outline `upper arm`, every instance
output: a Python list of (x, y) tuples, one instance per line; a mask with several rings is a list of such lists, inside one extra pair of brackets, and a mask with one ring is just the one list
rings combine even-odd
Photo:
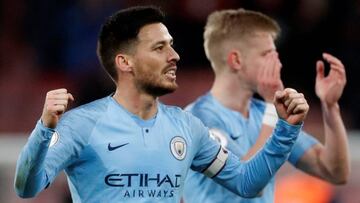
[(56, 134), (57, 138), (52, 140), (52, 145), (49, 146), (48, 152), (46, 156), (45, 163), (45, 169), (51, 183), (54, 180), (58, 173), (60, 172), (68, 166), (75, 160), (77, 155), (80, 153), (83, 143), (81, 142), (80, 135), (68, 125), (60, 125), (56, 130)]
[(325, 169), (321, 163), (320, 156), (323, 146), (319, 143), (317, 143), (307, 150), (300, 158), (295, 166), (299, 169), (309, 174), (320, 178), (325, 179)]
[(308, 159), (306, 157), (315, 155), (315, 151), (312, 151), (312, 148), (316, 146), (318, 147), (322, 146), (321, 145), (314, 137), (303, 131), (301, 131), (293, 147), (289, 157), (288, 160), (291, 164), (297, 167), (299, 161), (300, 163), (301, 159), (304, 155), (306, 160)]
[(45, 168), (50, 181), (51, 182), (58, 174), (60, 172), (68, 167), (77, 161), (83, 149), (87, 143), (88, 139), (91, 135), (91, 133), (94, 128), (95, 120), (89, 120), (88, 115), (82, 114), (84, 113), (73, 112), (64, 115), (58, 124), (55, 130), (57, 133), (58, 139), (57, 137), (56, 142), (49, 146), (48, 152), (46, 156)]
[(192, 131), (193, 137), (196, 141), (196, 150), (194, 158), (192, 162), (191, 168), (196, 171), (201, 172), (205, 171), (207, 167), (211, 165), (211, 163), (215, 160), (216, 156), (218, 153), (220, 148), (220, 144), (214, 140), (210, 138), (209, 133), (209, 129), (203, 125), (203, 124), (198, 118), (192, 117), (191, 122)]
[(323, 178), (323, 171), (322, 165), (320, 159), (320, 155), (323, 149), (323, 145), (319, 142), (312, 136), (302, 131), (298, 138), (298, 139), (295, 144), (289, 157), (289, 162), (297, 168), (311, 175), (313, 175), (320, 178)]
[(28, 140), (21, 153), (17, 163), (15, 181), (15, 190), (20, 197), (32, 197), (36, 195), (54, 180), (57, 174), (65, 167), (67, 162), (73, 151), (69, 150), (71, 147), (71, 142), (69, 142), (68, 136), (59, 136), (59, 133), (55, 133), (53, 129), (49, 129), (42, 125), (40, 120)]

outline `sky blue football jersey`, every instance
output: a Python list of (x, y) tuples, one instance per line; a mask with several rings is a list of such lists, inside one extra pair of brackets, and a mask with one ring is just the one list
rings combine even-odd
[[(265, 106), (263, 101), (253, 98), (250, 103), (249, 114), (248, 118), (243, 117), (241, 113), (232, 110), (219, 103), (209, 92), (203, 96), (199, 98), (193, 103), (187, 106), (186, 110), (201, 119), (205, 125), (213, 131), (216, 138), (221, 144), (224, 147), (240, 158), (244, 156), (255, 143), (260, 133)], [(243, 203), (248, 202), (255, 203), (274, 202), (274, 178), (270, 180), (269, 184), (264, 189), (261, 196), (254, 198), (243, 198), (224, 188), (215, 183), (201, 174), (190, 170), (185, 183), (184, 196), (185, 203), (196, 203), (200, 202), (209, 203)], [(295, 165), (304, 152), (318, 142), (313, 137), (302, 131), (299, 136), (288, 159), (291, 164)]]
[(177, 107), (167, 106), (159, 102), (157, 114), (153, 118), (146, 121), (129, 112), (115, 101), (113, 97), (109, 96), (79, 107), (65, 113), (62, 117), (55, 130), (44, 127), (39, 120), (21, 153), (16, 168), (15, 188), (18, 195), (24, 197), (33, 197), (49, 185), (55, 178), (60, 171), (65, 170), (73, 202), (179, 202), (183, 192), (185, 178), (190, 168), (207, 175), (233, 192), (246, 197), (254, 196), (263, 188), (286, 159), (301, 129), (301, 125), (292, 126), (283, 121), (279, 121), (273, 135), (274, 139), (269, 141), (262, 152), (258, 153), (252, 161), (244, 163), (240, 162), (237, 157), (223, 149), (216, 141), (210, 138), (209, 131), (199, 119)]

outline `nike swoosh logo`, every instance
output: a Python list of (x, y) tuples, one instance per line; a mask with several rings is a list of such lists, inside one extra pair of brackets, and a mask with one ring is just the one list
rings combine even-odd
[(126, 143), (121, 145), (115, 146), (111, 146), (110, 142), (108, 145), (108, 150), (111, 151), (115, 150), (124, 146), (128, 145), (130, 143)]

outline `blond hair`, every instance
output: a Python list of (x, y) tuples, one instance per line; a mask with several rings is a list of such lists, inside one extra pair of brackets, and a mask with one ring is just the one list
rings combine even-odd
[(226, 10), (216, 11), (209, 15), (207, 21), (203, 37), (204, 37), (204, 47), (206, 55), (212, 64), (212, 67), (222, 66), (225, 62), (226, 58), (226, 54), (225, 47), (230, 43), (238, 42), (240, 43), (246, 40), (246, 36), (247, 37), (257, 33), (256, 32), (270, 32), (275, 40), (280, 32), (280, 28), (277, 22), (269, 17), (259, 12), (252, 11), (243, 9), (230, 9)]

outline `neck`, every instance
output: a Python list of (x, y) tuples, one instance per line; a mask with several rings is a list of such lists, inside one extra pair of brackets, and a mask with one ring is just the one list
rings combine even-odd
[(210, 91), (212, 95), (217, 100), (226, 107), (239, 112), (245, 117), (247, 118), (249, 113), (248, 114), (248, 109), (253, 92), (247, 85), (241, 82), (236, 74), (230, 73), (224, 73), (216, 75), (215, 80), (212, 87)]
[(130, 112), (138, 116), (142, 119), (146, 120), (152, 118), (157, 112), (157, 97), (152, 96), (144, 93), (140, 93), (136, 88), (132, 88), (126, 87), (127, 88), (122, 88), (118, 85), (116, 89), (116, 91), (113, 97), (117, 102)]

